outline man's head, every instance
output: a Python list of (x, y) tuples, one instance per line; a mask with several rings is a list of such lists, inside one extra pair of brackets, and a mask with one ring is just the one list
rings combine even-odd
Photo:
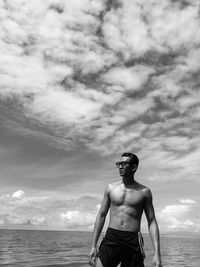
[(119, 169), (119, 172), (121, 176), (131, 175), (132, 174), (136, 171), (139, 164), (139, 160), (137, 156), (135, 154), (127, 152), (124, 152), (121, 157), (122, 157), (120, 162), (117, 162), (116, 165)]

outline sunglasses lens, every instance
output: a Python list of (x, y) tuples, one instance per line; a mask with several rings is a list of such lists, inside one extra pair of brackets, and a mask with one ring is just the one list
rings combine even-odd
[(126, 163), (125, 162), (117, 162), (116, 165), (117, 168), (120, 168), (120, 165), (123, 169), (126, 165)]
[(120, 164), (123, 169), (126, 165), (126, 163), (125, 162), (121, 162), (121, 164)]
[(120, 163), (118, 161), (116, 164), (117, 169), (118, 168), (120, 167)]
[(119, 168), (120, 168), (120, 166), (123, 168), (130, 164), (129, 162), (123, 161), (121, 162), (116, 162), (116, 167)]

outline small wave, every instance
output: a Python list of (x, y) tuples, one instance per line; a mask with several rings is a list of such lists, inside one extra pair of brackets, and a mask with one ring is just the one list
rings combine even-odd
[(87, 267), (90, 265), (86, 262), (69, 262), (71, 263), (59, 264), (41, 265), (33, 266), (36, 267), (65, 267), (63, 266), (68, 267), (66, 266), (75, 267)]

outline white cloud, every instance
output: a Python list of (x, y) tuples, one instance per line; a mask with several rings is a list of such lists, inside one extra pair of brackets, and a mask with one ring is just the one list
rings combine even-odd
[(198, 232), (200, 229), (200, 227), (198, 219), (193, 216), (192, 209), (192, 204), (197, 203), (189, 199), (181, 199), (180, 202), (184, 204), (180, 204), (168, 205), (164, 207), (164, 208), (157, 212), (158, 222), (159, 220), (159, 225), (161, 229), (161, 231), (183, 231)]
[(161, 210), (160, 215), (167, 216), (175, 216), (177, 218), (181, 217), (186, 215), (190, 208), (189, 206), (185, 205), (168, 205), (163, 209)]
[[(123, 54), (126, 59), (132, 56), (140, 56), (149, 50), (154, 48), (164, 51), (164, 49), (157, 43), (151, 37), (149, 30), (149, 26), (145, 22), (144, 18), (146, 14), (143, 12), (146, 5), (147, 4), (143, 2), (144, 6), (137, 2), (124, 1), (120, 1), (121, 7), (117, 9), (112, 9), (107, 13), (105, 17), (105, 21), (103, 26), (103, 30), (107, 45), (112, 49)], [(147, 12), (151, 12), (151, 8)]]
[(13, 225), (11, 224), (18, 225), (23, 225), (27, 223), (27, 220), (25, 216), (21, 216), (16, 214), (9, 214), (9, 216), (6, 216), (4, 220), (4, 224), (7, 225)]
[(195, 223), (190, 220), (187, 220), (183, 223), (188, 226), (193, 226), (194, 224)]
[(95, 218), (95, 214), (92, 214), (88, 212), (81, 212), (77, 210), (72, 210), (74, 211), (68, 211), (65, 213), (61, 213), (60, 216), (62, 221), (66, 227), (83, 227), (88, 227), (94, 224)]
[[(194, 6), (189, 5), (189, 6), (182, 9), (179, 3), (171, 4), (170, 1), (162, 2), (158, 5), (150, 6), (152, 7), (152, 11), (150, 14), (149, 20), (151, 21), (152, 32), (153, 38), (161, 44), (165, 44), (172, 49), (176, 49), (180, 47), (180, 45), (191, 44), (191, 39), (193, 44), (194, 43), (199, 41), (199, 35), (195, 33), (195, 29), (197, 29), (198, 17), (198, 13), (197, 2), (195, 2)], [(152, 0), (151, 4), (154, 2)], [(147, 4), (147, 9), (149, 6)], [(178, 16), (178, 21), (177, 19)]]
[(195, 200), (189, 199), (180, 199), (180, 202), (184, 204), (194, 204), (197, 202)]
[(1, 2), (2, 18), (0, 28), (2, 35), (0, 42), (2, 50), (0, 57), (0, 100), (13, 102), (17, 109), (10, 109), (10, 130), (15, 134), (40, 138), (50, 145), (69, 150), (79, 145), (84, 148), (104, 154), (114, 154), (124, 149), (137, 150), (144, 160), (143, 165), (151, 180), (186, 179), (199, 180), (200, 169), (198, 162), (200, 151), (196, 146), (199, 142), (198, 120), (200, 112), (198, 106), (200, 101), (197, 89), (199, 84), (197, 72), (200, 68), (198, 47), (200, 42), (199, 15), (199, 6), (197, 1), (187, 1), (187, 5), (179, 1), (122, 1), (111, 3), (109, 9), (106, 1), (97, 0), (67, 1), (38, 0), (33, 2), (13, 1)]
[(30, 223), (33, 225), (47, 225), (47, 220), (45, 216), (37, 215), (39, 216), (35, 216), (30, 219)]
[(59, 194), (37, 195), (31, 195), (28, 193), (19, 193), (23, 190), (19, 190), (14, 193), (16, 197), (8, 197), (5, 195), (0, 196), (0, 204), (1, 208), (0, 213), (0, 223), (5, 226), (16, 225), (23, 225), (49, 228), (54, 227), (58, 229), (67, 229), (69, 230), (74, 228), (83, 230), (90, 229), (93, 225), (98, 211), (97, 208), (99, 204), (99, 199), (95, 197), (86, 196), (79, 198), (69, 198), (64, 195)]
[(23, 198), (25, 194), (26, 193), (22, 190), (18, 190), (12, 194), (12, 198), (23, 199)]
[(189, 95), (180, 97), (178, 100), (178, 102), (180, 106), (181, 111), (183, 111), (183, 112), (187, 110), (189, 108), (196, 105), (196, 104), (198, 105), (200, 101), (200, 100), (199, 96), (194, 93), (192, 93)]
[(125, 89), (131, 90), (132, 92), (139, 89), (147, 80), (150, 75), (154, 73), (154, 69), (144, 66), (140, 65), (136, 65), (136, 66), (130, 68), (126, 68), (122, 67), (113, 68), (105, 74), (104, 74), (103, 78), (107, 83), (121, 86)]
[[(41, 96), (38, 98), (36, 98), (32, 105), (32, 109), (36, 111), (39, 114), (46, 119), (50, 118), (53, 122), (59, 121), (66, 124), (71, 123), (73, 124), (74, 121), (79, 121), (83, 120), (83, 122), (88, 121), (97, 117), (100, 111), (101, 105), (97, 105), (95, 101), (81, 97), (76, 93), (60, 91), (58, 87), (58, 91), (57, 89), (50, 91), (47, 95)], [(48, 110), (48, 114), (44, 111)], [(57, 103), (61, 103), (58, 105), (57, 107)], [(62, 100), (65, 99), (65, 101)]]

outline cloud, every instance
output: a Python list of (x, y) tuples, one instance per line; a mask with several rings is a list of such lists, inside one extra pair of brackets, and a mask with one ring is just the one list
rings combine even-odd
[(41, 225), (39, 226), (44, 225), (48, 225), (47, 222), (47, 220), (45, 216), (38, 215), (40, 216), (35, 216), (31, 218), (31, 219), (27, 221), (27, 224), (36, 225)]
[(161, 212), (161, 214), (165, 216), (165, 215), (176, 216), (178, 218), (184, 216), (189, 211), (190, 207), (186, 205), (169, 205), (165, 207)]
[(75, 210), (71, 211), (67, 211), (66, 213), (61, 213), (60, 215), (61, 219), (64, 224), (65, 227), (75, 228), (82, 226), (87, 227), (87, 228), (94, 225), (95, 220), (96, 216), (96, 214), (92, 214), (88, 212), (82, 212)]
[(194, 217), (193, 209), (193, 205), (197, 202), (190, 199), (181, 199), (179, 204), (174, 204), (165, 206), (164, 208), (157, 212), (157, 215), (161, 231), (183, 231), (198, 232), (200, 228), (199, 220), (195, 215)]
[[(154, 38), (160, 43), (166, 44), (170, 48), (175, 50), (182, 45), (188, 45), (191, 39), (193, 44), (199, 41), (199, 35), (197, 36), (194, 30), (197, 26), (198, 22), (198, 11), (196, 7), (198, 6), (197, 1), (194, 1), (194, 4), (190, 4), (188, 1), (188, 5), (182, 7), (180, 2), (174, 2), (173, 4), (169, 1), (163, 2), (156, 6), (150, 16), (151, 20), (151, 24), (153, 29), (152, 33)], [(179, 18), (177, 21), (177, 17)], [(162, 21), (161, 19), (162, 16)]]
[[(89, 231), (93, 229), (94, 224), (100, 205), (100, 200), (98, 197), (86, 195), (82, 197), (69, 197), (64, 194), (47, 193), (38, 195), (28, 192), (19, 194), (23, 190), (19, 190), (11, 194), (5, 194), (0, 196), (0, 203), (1, 207), (0, 216), (0, 222), (3, 227), (13, 227), (11, 226), (20, 227), (35, 227), (35, 229), (44, 228), (46, 229), (85, 230)], [(198, 232), (200, 228), (199, 218), (194, 213), (194, 207), (198, 205), (197, 201), (187, 198), (182, 198), (178, 203), (165, 206), (156, 210), (156, 216), (157, 216), (161, 232), (172, 231), (187, 231)], [(14, 194), (24, 196), (20, 198), (12, 197)], [(142, 227), (146, 231), (146, 224), (142, 223)]]
[(1, 207), (0, 216), (0, 221), (2, 225), (8, 227), (13, 225), (18, 226), (16, 225), (23, 226), (44, 227), (47, 229), (52, 229), (52, 228), (69, 230), (76, 229), (88, 230), (92, 228), (98, 211), (99, 200), (100, 199), (96, 197), (86, 196), (74, 198), (69, 198), (64, 195), (59, 194), (43, 195), (31, 195), (23, 191), (23, 195), (21, 190), (17, 190), (19, 191), (14, 192), (11, 198), (10, 194), (0, 196), (0, 203)]
[(197, 202), (195, 200), (189, 199), (181, 199), (180, 202), (184, 204), (194, 204)]
[[(17, 191), (12, 194), (12, 198), (22, 199), (24, 197), (25, 193), (23, 190), (19, 190)], [(9, 195), (8, 194), (8, 196), (9, 196)]]
[(59, 149), (68, 150), (84, 149), (104, 155), (113, 155), (123, 150), (131, 150), (139, 153), (144, 162), (144, 166), (152, 180), (167, 180), (170, 172), (170, 179), (190, 179), (198, 181), (200, 171), (198, 161), (200, 151), (196, 146), (199, 142), (198, 122), (200, 113), (198, 107), (200, 100), (198, 93), (199, 79), (198, 74), (200, 67), (198, 59), (200, 38), (199, 19), (199, 5), (197, 1), (148, 1), (119, 1), (115, 3), (107, 1), (72, 1), (52, 0), (44, 1), (38, 0), (32, 3), (21, 1), (9, 1), (1, 3), (2, 19), (0, 28), (2, 35), (0, 42), (2, 50), (1, 56), (0, 79), (1, 90), (0, 95), (2, 127), (7, 129), (15, 135), (37, 139)]
[(190, 220), (186, 220), (184, 223), (184, 225), (191, 226), (195, 225), (193, 224), (195, 223)]
[(136, 66), (129, 68), (123, 68), (121, 67), (113, 68), (106, 73), (105, 73), (103, 77), (104, 81), (108, 83), (109, 84), (119, 85), (120, 86), (126, 90), (131, 90), (129, 91), (133, 92), (140, 89), (142, 85), (146, 82), (150, 75), (154, 73), (154, 70), (149, 67), (137, 65)]

